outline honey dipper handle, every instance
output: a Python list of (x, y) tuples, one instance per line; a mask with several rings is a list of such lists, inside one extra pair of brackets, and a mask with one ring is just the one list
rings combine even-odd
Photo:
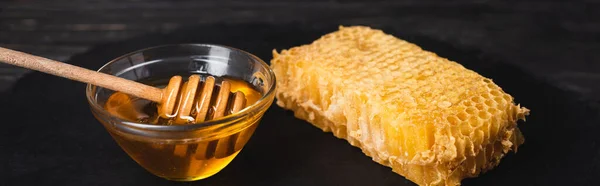
[(58, 76), (73, 80), (91, 84), (113, 90), (122, 92), (142, 98), (161, 103), (162, 90), (158, 88), (146, 85), (122, 78), (94, 71), (49, 59), (20, 52), (0, 47), (0, 62), (9, 64)]

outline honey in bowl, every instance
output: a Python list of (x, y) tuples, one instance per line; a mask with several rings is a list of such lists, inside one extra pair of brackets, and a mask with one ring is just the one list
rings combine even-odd
[[(154, 174), (171, 180), (188, 181), (203, 179), (215, 174), (232, 161), (252, 135), (257, 126), (258, 118), (247, 118), (246, 122), (253, 122), (245, 128), (232, 134), (224, 134), (212, 139), (174, 140), (149, 140), (139, 139), (109, 130), (110, 133), (121, 147), (139, 164)], [(174, 113), (170, 114), (161, 113), (161, 106), (153, 102), (118, 92), (112, 94), (105, 103), (104, 108), (112, 115), (127, 121), (157, 125), (187, 125), (216, 119), (225, 115), (232, 114), (258, 101), (263, 95), (248, 83), (242, 80), (231, 78), (217, 78), (195, 75), (201, 79), (191, 106), (191, 111), (183, 112), (178, 109), (182, 107), (185, 94), (185, 88), (181, 88), (177, 105)], [(168, 79), (164, 78), (144, 81), (141, 82), (158, 87), (166, 87)], [(227, 92), (225, 100), (229, 100), (226, 104), (221, 106), (225, 111), (218, 117), (220, 100), (223, 92)], [(202, 93), (207, 93), (206, 87), (210, 87), (212, 91), (208, 91), (211, 95), (203, 97)], [(208, 110), (202, 111), (202, 98), (206, 98), (204, 105)], [(188, 83), (183, 83), (181, 87), (185, 87)], [(228, 91), (222, 88), (230, 89)]]

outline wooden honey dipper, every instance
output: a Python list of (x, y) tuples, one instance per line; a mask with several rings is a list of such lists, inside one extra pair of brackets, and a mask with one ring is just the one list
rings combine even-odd
[[(226, 81), (221, 82), (221, 87), (213, 106), (215, 109), (211, 113), (210, 106), (214, 88), (216, 84), (215, 78), (211, 76), (207, 77), (202, 86), (201, 92), (197, 95), (198, 88), (201, 82), (201, 76), (192, 74), (184, 84), (181, 76), (175, 76), (171, 78), (166, 88), (162, 89), (154, 87), (126, 79), (60, 62), (45, 58), (29, 54), (0, 47), (0, 62), (46, 73), (57, 76), (106, 88), (111, 90), (118, 91), (155, 102), (159, 104), (158, 112), (161, 117), (166, 118), (171, 118), (175, 117), (175, 124), (185, 124), (193, 122), (200, 122), (221, 117), (239, 111), (245, 107), (245, 95), (241, 92), (234, 93), (230, 103), (230, 83)], [(197, 100), (195, 96), (199, 96)], [(196, 112), (192, 113), (196, 108)]]
[[(201, 83), (201, 77), (198, 75), (191, 75), (185, 83), (180, 76), (175, 76), (171, 78), (166, 88), (162, 89), (150, 86), (126, 79), (94, 71), (41, 57), (20, 52), (0, 47), (0, 62), (18, 66), (81, 82), (87, 83), (146, 99), (158, 103), (158, 113), (162, 118), (169, 119), (174, 119), (172, 124), (183, 124), (203, 122), (210, 119), (214, 119), (238, 112), (246, 107), (246, 99), (244, 93), (239, 91), (232, 94), (230, 91), (232, 85), (227, 81), (222, 81), (219, 89), (216, 85), (216, 79), (211, 76), (206, 77), (205, 81)], [(186, 144), (176, 144), (172, 152), (176, 156), (184, 157), (189, 153), (193, 153), (195, 159), (223, 158), (234, 152), (237, 147), (238, 135), (248, 135), (242, 132), (220, 139), (214, 140), (209, 143), (199, 143), (193, 152), (188, 152), (191, 146)], [(219, 92), (211, 105), (213, 92), (218, 89)], [(197, 171), (190, 164), (189, 172)], [(216, 144), (213, 146), (208, 144)]]

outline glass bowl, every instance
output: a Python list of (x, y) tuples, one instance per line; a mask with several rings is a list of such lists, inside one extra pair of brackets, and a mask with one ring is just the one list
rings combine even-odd
[(86, 88), (86, 95), (93, 114), (103, 125), (117, 143), (131, 158), (148, 171), (155, 175), (169, 180), (184, 181), (193, 181), (209, 177), (217, 173), (229, 164), (241, 150), (253, 134), (262, 116), (272, 103), (274, 98), (275, 84), (275, 75), (266, 63), (257, 57), (241, 50), (224, 46), (204, 44), (181, 44), (160, 46), (144, 49), (127, 54), (112, 60), (97, 71), (159, 87), (166, 85), (170, 77), (179, 75), (185, 78), (192, 74), (199, 74), (205, 77), (209, 75), (219, 78), (230, 78), (244, 81), (260, 94), (260, 98), (254, 103), (236, 113), (205, 122), (182, 125), (155, 125), (138, 121), (130, 121), (109, 113), (104, 107), (108, 99), (114, 91), (88, 84)]

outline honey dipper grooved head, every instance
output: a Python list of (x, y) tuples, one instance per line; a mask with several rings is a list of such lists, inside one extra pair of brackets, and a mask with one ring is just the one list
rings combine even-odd
[[(223, 79), (219, 88), (216, 83), (216, 79), (212, 76), (208, 76), (203, 83), (199, 75), (191, 75), (187, 82), (183, 82), (181, 76), (175, 76), (171, 78), (168, 85), (163, 91), (163, 101), (158, 105), (159, 117), (171, 120), (175, 124), (185, 124), (203, 122), (210, 119), (214, 119), (243, 110), (246, 101), (244, 93), (241, 92), (231, 93), (231, 83)], [(217, 89), (217, 94), (213, 95)]]

